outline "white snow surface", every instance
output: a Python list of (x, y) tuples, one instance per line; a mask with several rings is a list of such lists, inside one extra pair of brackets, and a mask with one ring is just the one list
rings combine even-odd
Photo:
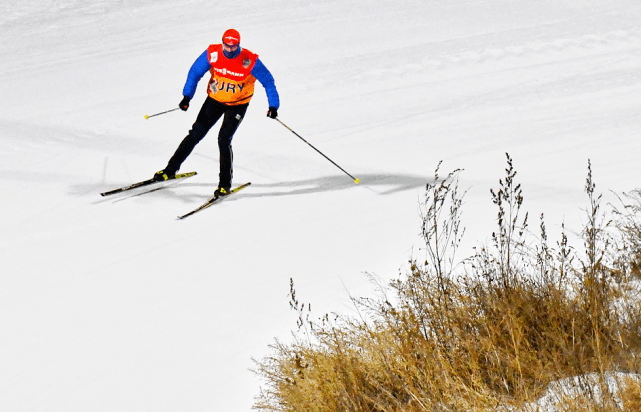
[[(637, 0), (405, 0), (338, 1), (249, 0), (235, 3), (194, 0), (26, 0), (0, 4), (0, 411), (248, 411), (262, 383), (251, 371), (252, 359), (266, 356), (275, 338), (288, 340), (297, 318), (288, 306), (289, 278), (294, 278), (299, 299), (312, 305), (314, 316), (352, 311), (348, 296), (372, 293), (364, 271), (389, 279), (397, 276), (411, 257), (422, 258), (418, 204), (439, 160), (442, 174), (461, 167), (461, 189), (468, 189), (462, 217), (467, 230), (460, 257), (491, 235), (497, 214), (489, 192), (505, 174), (506, 152), (513, 158), (532, 223), (544, 212), (551, 241), (558, 239), (561, 222), (578, 231), (586, 201), (583, 190), (590, 158), (598, 190), (607, 202), (616, 193), (639, 187), (641, 143), (641, 3)], [(189, 67), (202, 51), (231, 27), (240, 30), (243, 46), (259, 54), (274, 76), (281, 98), (280, 119), (362, 182), (358, 185), (276, 121), (266, 118), (267, 98), (259, 85), (246, 117), (234, 138), (235, 184), (251, 181), (252, 185), (232, 199), (180, 222), (175, 218), (207, 200), (217, 186), (218, 158), (215, 127), (183, 165), (182, 171), (198, 170), (197, 176), (159, 192), (125, 199), (102, 198), (98, 193), (148, 178), (163, 167), (193, 123), (204, 98), (206, 79), (202, 80), (191, 108), (144, 120), (147, 115), (177, 107)]]
[[(551, 383), (537, 402), (528, 405), (522, 410), (525, 412), (555, 412), (559, 411), (558, 404), (562, 404), (569, 399), (575, 399), (579, 398), (588, 399), (592, 399), (597, 402), (603, 402), (606, 396), (614, 401), (620, 410), (624, 410), (623, 403), (619, 395), (620, 389), (630, 382), (636, 381), (640, 378), (638, 374), (622, 373), (605, 373), (603, 377), (595, 373), (567, 378)], [(607, 396), (603, 392), (603, 385), (607, 391)]]

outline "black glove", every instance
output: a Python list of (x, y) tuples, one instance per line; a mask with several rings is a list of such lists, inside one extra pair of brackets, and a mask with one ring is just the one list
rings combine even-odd
[(267, 117), (269, 117), (273, 119), (276, 119), (278, 115), (276, 107), (269, 107), (267, 114)]
[(181, 110), (185, 111), (188, 109), (190, 100), (190, 97), (186, 96), (184, 96), (180, 103), (178, 105)]

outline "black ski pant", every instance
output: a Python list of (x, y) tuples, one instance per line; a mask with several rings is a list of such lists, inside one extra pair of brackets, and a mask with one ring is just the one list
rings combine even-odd
[(179, 170), (181, 165), (191, 153), (196, 145), (201, 141), (217, 121), (224, 115), (223, 120), (218, 137), (220, 172), (219, 173), (219, 187), (231, 187), (233, 172), (233, 155), (231, 142), (233, 137), (245, 114), (249, 104), (245, 104), (232, 106), (223, 104), (215, 100), (208, 96), (202, 107), (192, 128), (180, 144), (176, 151), (169, 161), (164, 171), (175, 172)]

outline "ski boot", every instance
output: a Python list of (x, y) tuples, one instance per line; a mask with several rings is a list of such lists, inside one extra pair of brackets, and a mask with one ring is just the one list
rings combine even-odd
[(229, 187), (219, 187), (215, 190), (214, 194), (214, 198), (217, 198), (226, 196), (230, 194), (231, 190), (231, 188)]
[(175, 177), (175, 171), (163, 170), (156, 172), (153, 178), (154, 181), (159, 182), (165, 181)]

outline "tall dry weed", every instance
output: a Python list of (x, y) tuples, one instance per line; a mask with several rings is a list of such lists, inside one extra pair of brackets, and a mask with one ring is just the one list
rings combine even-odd
[(583, 246), (580, 252), (570, 247), (565, 231), (555, 247), (549, 245), (542, 215), (537, 237), (528, 230), (527, 213), (522, 214), (523, 194), (511, 157), (507, 156), (506, 175), (490, 193), (497, 210), (496, 228), (488, 243), (478, 248), (473, 256), (457, 261), (456, 256), (464, 231), (460, 222), (464, 194), (458, 190), (459, 169), (442, 178), (437, 167), (434, 182), (426, 185), (425, 199), (421, 204), (425, 260), (411, 260), (408, 273), (380, 288), (377, 298), (353, 298), (360, 317), (328, 315), (311, 322), (309, 305), (299, 303), (292, 279), (289, 302), (299, 316), (298, 329), (291, 343), (275, 342), (269, 357), (256, 361), (255, 372), (267, 382), (254, 407), (259, 410), (324, 412), (347, 411), (478, 411), (513, 410), (531, 405), (553, 381), (571, 377), (597, 376), (601, 395), (597, 397), (588, 390), (560, 405), (566, 409), (607, 410), (615, 406), (639, 404), (639, 385), (631, 381), (621, 387), (622, 402), (616, 403), (605, 378), (608, 371), (640, 372), (638, 357), (641, 353), (639, 300), (629, 299), (630, 283), (639, 262), (640, 231), (634, 208), (618, 215), (619, 248), (609, 235), (610, 224), (601, 210), (600, 197), (596, 195), (590, 163), (585, 188), (588, 198), (587, 219), (581, 233)]

